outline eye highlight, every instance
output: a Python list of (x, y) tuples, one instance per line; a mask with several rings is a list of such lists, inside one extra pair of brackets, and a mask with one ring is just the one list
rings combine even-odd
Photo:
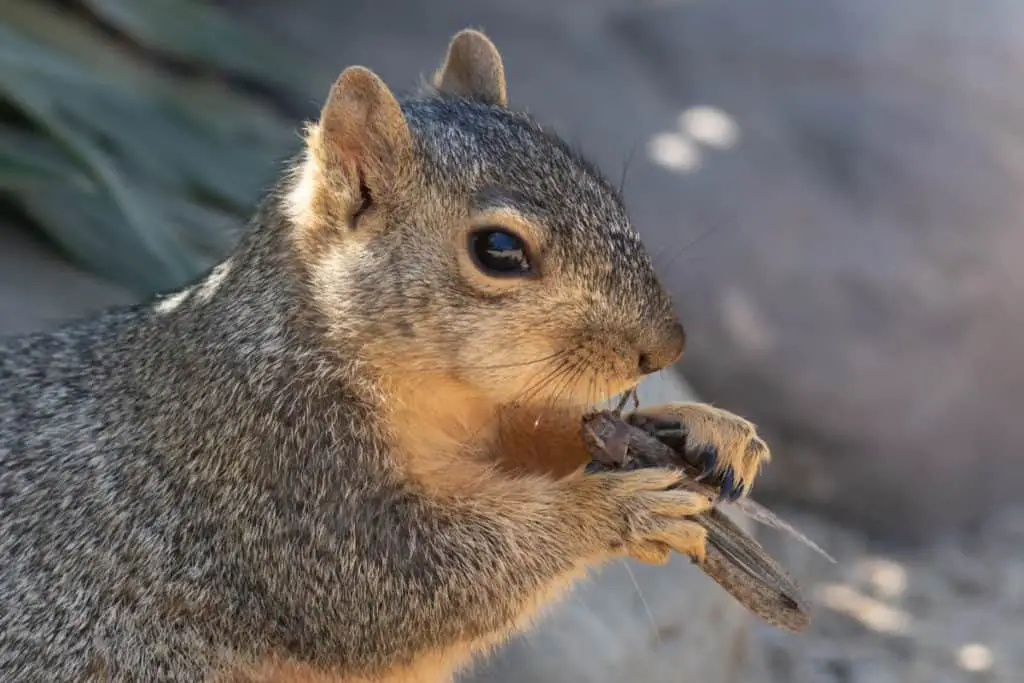
[(485, 228), (472, 232), (469, 237), (469, 250), (475, 264), (483, 273), (495, 277), (510, 277), (527, 275), (533, 271), (525, 242), (518, 236), (502, 228)]

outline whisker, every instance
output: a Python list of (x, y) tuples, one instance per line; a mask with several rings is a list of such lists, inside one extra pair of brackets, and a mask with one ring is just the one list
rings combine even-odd
[(576, 368), (571, 377), (566, 381), (565, 390), (567, 393), (580, 384), (580, 380), (589, 374), (592, 376), (590, 372), (591, 366), (585, 359), (580, 358)]
[[(554, 385), (554, 390), (550, 391), (540, 407), (536, 420), (538, 425), (544, 412), (553, 411), (557, 408), (558, 400), (565, 389), (571, 386), (573, 376), (577, 374), (582, 363), (578, 356), (570, 356), (567, 362), (562, 363), (557, 374), (553, 375), (545, 384), (545, 388)], [(536, 396), (535, 391), (531, 397)]]
[(627, 176), (639, 145), (639, 137), (635, 137), (630, 150), (624, 162), (622, 171), (618, 187), (618, 193), (620, 198), (624, 198)]
[(483, 371), (526, 367), (555, 360), (561, 355), (565, 354), (564, 350), (542, 357), (529, 360), (511, 363), (484, 365), (440, 366), (415, 368), (404, 371), (404, 374), (411, 375), (428, 375), (439, 372), (458, 372), (483, 370)]
[(634, 573), (626, 560), (622, 560), (622, 565), (626, 570), (635, 588), (637, 594), (641, 602), (652, 628), (658, 639), (660, 645), (662, 642), (661, 632), (657, 625), (653, 612), (643, 593), (639, 583)]
[(552, 412), (560, 406), (562, 397), (570, 388), (578, 375), (583, 364), (579, 357), (573, 357), (567, 365), (566, 371), (560, 375), (558, 383), (549, 394), (545, 403)]
[(561, 403), (560, 399), (565, 392), (571, 387), (572, 383), (579, 373), (582, 364), (577, 357), (570, 362), (568, 369), (560, 378), (560, 382), (550, 394), (547, 402), (549, 409), (553, 409)]
[(731, 225), (735, 225), (735, 218), (726, 218), (714, 222), (696, 236), (678, 247), (667, 261), (662, 262), (660, 258), (664, 251), (655, 256), (652, 260), (659, 270), (665, 270), (672, 266), (679, 257), (688, 250), (697, 245), (708, 237), (724, 227)]
[(513, 402), (524, 404), (535, 396), (552, 382), (557, 379), (560, 374), (565, 371), (566, 363), (564, 357), (561, 357), (547, 373), (543, 375), (535, 382), (528, 384), (520, 394), (512, 400)]
[(563, 351), (558, 351), (546, 356), (526, 361), (502, 364), (473, 366), (458, 366), (455, 370), (481, 370), (504, 369), (528, 366), (553, 360), (565, 352)]
[(598, 395), (597, 390), (597, 380), (598, 382), (597, 374), (592, 372), (588, 383), (587, 392), (585, 396), (585, 405), (589, 408), (593, 407)]
[(622, 393), (618, 402), (614, 410), (615, 413), (621, 414), (629, 400), (632, 392), (631, 391), (627, 391)]
[(604, 396), (604, 406), (607, 410), (611, 411), (611, 404), (617, 394), (613, 394), (609, 395), (611, 387), (606, 380), (604, 383), (604, 390), (601, 392)]

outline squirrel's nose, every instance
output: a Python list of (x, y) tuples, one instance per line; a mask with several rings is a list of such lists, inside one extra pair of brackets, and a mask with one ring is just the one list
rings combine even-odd
[(663, 333), (646, 347), (640, 349), (638, 356), (638, 371), (643, 375), (655, 373), (671, 365), (679, 359), (682, 354), (685, 344), (685, 333), (681, 323), (675, 322), (667, 327)]

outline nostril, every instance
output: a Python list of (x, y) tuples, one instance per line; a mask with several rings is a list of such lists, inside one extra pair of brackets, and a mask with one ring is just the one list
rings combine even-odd
[(638, 366), (640, 373), (645, 375), (653, 372), (657, 369), (653, 367), (649, 354), (641, 352), (638, 358)]
[(648, 375), (662, 370), (676, 362), (682, 354), (686, 339), (684, 330), (681, 324), (676, 323), (664, 329), (663, 335), (659, 338), (657, 342), (649, 346), (643, 351), (638, 350), (637, 359), (637, 366), (641, 375)]

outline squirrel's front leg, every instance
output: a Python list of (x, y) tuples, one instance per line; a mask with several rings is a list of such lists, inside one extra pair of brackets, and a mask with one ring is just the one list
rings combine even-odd
[(768, 445), (758, 436), (755, 425), (740, 416), (707, 404), (691, 402), (676, 402), (637, 409), (629, 419), (641, 418), (668, 432), (680, 432), (685, 438), (685, 449), (711, 477), (706, 482), (720, 487), (722, 497), (734, 500), (749, 493), (762, 465), (768, 462), (771, 456)]
[[(674, 487), (682, 480), (681, 472), (652, 469), (634, 472), (589, 474), (577, 472), (557, 480), (543, 475), (508, 476), (482, 473), (475, 488), (417, 513), (417, 532), (411, 536), (391, 526), (385, 539), (388, 583), (375, 585), (372, 595), (395, 612), (373, 615), (374, 630), (388, 634), (386, 642), (396, 649), (378, 653), (382, 661), (408, 661), (413, 670), (450, 661), (454, 672), (471, 658), (526, 626), (539, 608), (552, 601), (587, 569), (617, 557), (632, 556), (648, 562), (664, 563), (671, 549), (703, 560), (705, 531), (689, 518), (711, 508), (709, 497)], [(447, 676), (418, 673), (407, 680), (447, 680)], [(392, 681), (387, 675), (368, 678)]]

